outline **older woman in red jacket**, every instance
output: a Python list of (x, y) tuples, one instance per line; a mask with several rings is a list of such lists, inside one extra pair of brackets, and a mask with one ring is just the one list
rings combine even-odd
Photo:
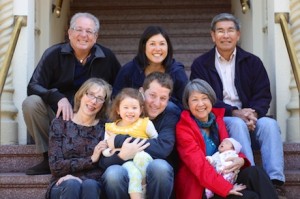
[(222, 140), (229, 137), (223, 119), (225, 109), (211, 108), (216, 101), (216, 96), (210, 85), (205, 81), (198, 79), (194, 79), (186, 85), (183, 95), (183, 105), (186, 110), (182, 112), (181, 117), (176, 127), (176, 145), (180, 160), (179, 169), (176, 178), (175, 183), (176, 199), (200, 199), (205, 198), (204, 189), (207, 188), (215, 193), (214, 198), (258, 198), (263, 199), (274, 198), (278, 198), (274, 189), (266, 173), (261, 169), (255, 166), (251, 167), (249, 162), (242, 153), (238, 155), (241, 157), (232, 158), (227, 160), (233, 161), (231, 165), (226, 167), (224, 172), (229, 172), (240, 171), (237, 177), (237, 184), (232, 184), (227, 181), (218, 173), (215, 170), (206, 159), (206, 156), (211, 155), (217, 151), (218, 146)]

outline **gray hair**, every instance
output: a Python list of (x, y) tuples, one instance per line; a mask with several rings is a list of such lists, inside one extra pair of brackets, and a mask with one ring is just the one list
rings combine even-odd
[(182, 100), (184, 109), (188, 109), (189, 111), (188, 101), (190, 96), (193, 91), (198, 92), (207, 95), (213, 106), (215, 104), (217, 100), (216, 95), (212, 87), (205, 81), (201, 79), (197, 78), (197, 79), (192, 80), (189, 82), (187, 84), (183, 92), (183, 96)]
[(98, 19), (98, 18), (91, 14), (86, 12), (83, 13), (81, 12), (74, 14), (71, 19), (70, 22), (70, 29), (75, 28), (76, 24), (76, 21), (77, 19), (82, 17), (90, 19), (94, 22), (95, 26), (95, 30), (93, 30), (97, 33), (99, 32), (100, 28), (100, 23)]
[(216, 23), (222, 21), (230, 21), (234, 22), (235, 28), (238, 31), (240, 31), (241, 26), (240, 22), (234, 15), (227, 13), (223, 13), (216, 15), (213, 19), (211, 23), (211, 31), (215, 31), (216, 27)]

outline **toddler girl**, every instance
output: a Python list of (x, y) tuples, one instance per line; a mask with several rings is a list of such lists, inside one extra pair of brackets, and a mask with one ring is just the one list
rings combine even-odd
[[(142, 95), (137, 89), (129, 88), (124, 88), (116, 97), (113, 101), (109, 114), (109, 118), (114, 122), (105, 124), (105, 139), (112, 134), (119, 134), (128, 135), (135, 138), (141, 138), (145, 139), (152, 138), (157, 138), (158, 134), (153, 124), (148, 117), (144, 117), (144, 100)], [(128, 171), (129, 179), (129, 186), (128, 191), (130, 195), (131, 199), (139, 199), (144, 197), (145, 193), (145, 181), (146, 169), (149, 163), (153, 160), (151, 156), (143, 151), (136, 154), (133, 161), (128, 161), (122, 165)], [(109, 145), (109, 147), (103, 153), (104, 156), (110, 156), (118, 150)]]

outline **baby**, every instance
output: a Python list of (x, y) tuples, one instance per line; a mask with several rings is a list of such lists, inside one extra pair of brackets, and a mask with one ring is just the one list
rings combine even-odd
[[(215, 153), (211, 156), (207, 156), (206, 159), (211, 163), (209, 164), (213, 165), (217, 172), (223, 175), (224, 179), (225, 179), (231, 183), (234, 184), (236, 179), (236, 172), (238, 172), (238, 171), (225, 174), (223, 174), (223, 168), (233, 163), (231, 162), (233, 161), (226, 161), (227, 158), (232, 157), (238, 157), (238, 153), (239, 153), (242, 147), (240, 143), (234, 139), (232, 138), (225, 138), (220, 144), (218, 148), (218, 152)], [(206, 194), (206, 197), (209, 198), (213, 197), (214, 195), (212, 191), (208, 189), (205, 190)]]

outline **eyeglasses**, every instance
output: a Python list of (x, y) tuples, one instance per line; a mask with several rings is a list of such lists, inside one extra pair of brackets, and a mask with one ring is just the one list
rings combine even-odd
[(73, 30), (78, 34), (83, 34), (85, 32), (88, 36), (92, 36), (95, 35), (96, 31), (92, 30), (87, 30), (80, 28), (74, 27), (76, 28), (72, 28), (72, 30)]
[(96, 102), (100, 104), (100, 103), (104, 103), (105, 102), (105, 98), (101, 97), (96, 97), (93, 93), (87, 92), (86, 91), (86, 95), (89, 99), (93, 100), (96, 99)]
[(225, 35), (227, 33), (229, 35), (235, 34), (237, 30), (234, 28), (230, 28), (226, 30), (224, 29), (216, 29), (215, 32), (216, 34), (221, 35)]

